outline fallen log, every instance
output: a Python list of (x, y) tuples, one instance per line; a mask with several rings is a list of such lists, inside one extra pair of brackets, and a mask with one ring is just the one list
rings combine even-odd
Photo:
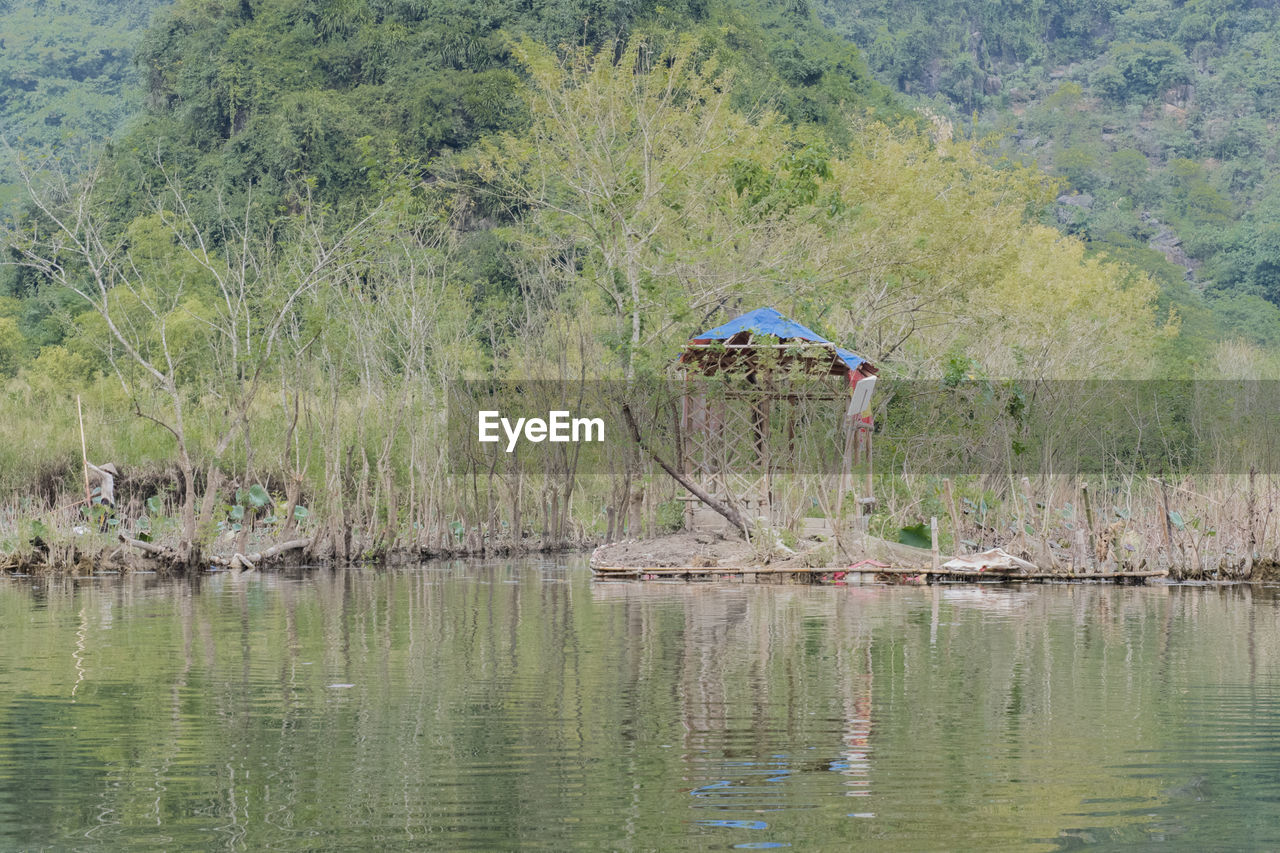
[(238, 571), (253, 570), (264, 560), (269, 560), (286, 552), (303, 549), (310, 544), (310, 539), (303, 538), (285, 541), (272, 546), (259, 552), (244, 554), (238, 552), (229, 557), (213, 557), (209, 559), (212, 564), (221, 566)]
[(150, 555), (160, 557), (171, 556), (172, 552), (170, 549), (137, 539), (131, 538), (120, 532), (118, 537), (120, 541), (126, 545), (130, 546)]
[[(263, 561), (271, 559), (284, 553), (305, 548), (310, 544), (310, 539), (302, 538), (284, 541), (258, 552), (247, 554), (237, 552), (229, 557), (213, 556), (208, 559), (209, 564), (240, 571), (253, 570)], [(130, 537), (122, 533), (117, 536), (121, 542), (144, 553), (154, 557), (171, 560), (176, 557), (172, 549)]]

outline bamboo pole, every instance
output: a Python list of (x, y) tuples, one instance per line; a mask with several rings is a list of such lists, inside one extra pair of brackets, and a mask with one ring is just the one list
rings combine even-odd
[(870, 429), (864, 429), (866, 473), (866, 498), (874, 505), (873, 459), (872, 440), (872, 434)]
[(87, 445), (83, 421), (81, 396), (77, 393), (77, 409), (81, 442), (82, 446), (82, 457), (84, 482), (86, 499), (86, 504), (92, 506), (92, 501), (87, 456)]
[(936, 571), (939, 567), (940, 563), (938, 533), (938, 524), (936, 516), (930, 518), (931, 544), (931, 553), (932, 569)]
[(1081, 483), (1080, 492), (1085, 514), (1087, 528), (1086, 551), (1086, 558), (1091, 571), (1095, 572), (1100, 568), (1097, 561), (1096, 552), (1094, 518), (1089, 496), (1089, 487), (1087, 483)]
[(945, 478), (943, 482), (944, 486), (944, 493), (947, 503), (947, 507), (951, 518), (953, 533), (953, 541), (952, 550), (955, 554), (960, 552), (960, 545), (962, 537), (958, 510), (955, 502), (952, 481), (950, 478)]
[(1170, 515), (1170, 509), (1168, 497), (1168, 485), (1162, 478), (1159, 480), (1161, 501), (1163, 513), (1163, 520), (1162, 528), (1166, 550), (1169, 555), (1169, 559), (1172, 561), (1173, 542), (1172, 533), (1172, 525)]

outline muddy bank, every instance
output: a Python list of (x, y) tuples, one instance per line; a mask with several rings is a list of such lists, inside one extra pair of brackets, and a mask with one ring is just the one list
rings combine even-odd
[(695, 566), (703, 567), (748, 565), (757, 562), (752, 549), (746, 541), (738, 538), (728, 538), (717, 533), (682, 532), (668, 536), (642, 540), (629, 540), (600, 546), (592, 553), (591, 565), (665, 568), (670, 567)]
[[(930, 569), (932, 552), (866, 535), (856, 537), (848, 543), (848, 553), (839, 554), (831, 541), (821, 537), (749, 542), (731, 534), (708, 531), (686, 531), (666, 536), (602, 544), (589, 538), (554, 542), (528, 538), (518, 547), (509, 540), (497, 540), (478, 547), (464, 540), (453, 547), (397, 547), (389, 550), (367, 549), (352, 559), (342, 559), (325, 540), (299, 539), (255, 544), (242, 553), (221, 549), (188, 562), (181, 560), (172, 548), (128, 539), (106, 546), (95, 544), (84, 548), (74, 541), (38, 542), (22, 554), (0, 554), (0, 574), (85, 576), (102, 573), (148, 572), (166, 576), (221, 571), (273, 571), (358, 565), (406, 566), (433, 560), (583, 552), (593, 549), (590, 563), (593, 568), (678, 569), (825, 569), (839, 572), (862, 560), (896, 570)], [(1154, 569), (1174, 580), (1280, 582), (1280, 562), (1264, 559), (1253, 562), (1251, 574), (1242, 576), (1219, 566), (1217, 571), (1203, 571), (1189, 565), (1127, 565), (1072, 572), (1055, 565), (1047, 574), (1066, 577)], [(1035, 561), (1036, 553), (1012, 551)]]
[[(852, 535), (840, 552), (832, 541), (821, 538), (801, 539), (788, 548), (780, 542), (754, 543), (715, 532), (684, 532), (673, 535), (601, 545), (593, 553), (589, 564), (599, 576), (623, 577), (617, 571), (653, 572), (653, 578), (679, 575), (716, 576), (716, 568), (731, 574), (738, 572), (795, 573), (797, 577), (819, 572), (842, 574), (851, 569), (864, 571), (880, 569), (888, 582), (900, 582), (902, 577), (936, 575), (958, 580), (966, 576), (1039, 579), (1124, 580), (1166, 577), (1172, 580), (1197, 580), (1215, 582), (1272, 582), (1280, 580), (1280, 563), (1269, 560), (1256, 560), (1249, 575), (1241, 576), (1220, 565), (1216, 571), (1203, 571), (1185, 563), (1171, 565), (1128, 562), (1094, 566), (1070, 566), (1058, 561), (1037, 562), (1037, 553), (1008, 544), (1009, 552), (996, 548), (1002, 556), (1013, 557), (1021, 566), (962, 566), (948, 571), (949, 554), (935, 555), (930, 551), (863, 534)], [(995, 551), (965, 557), (983, 557)]]
[(671, 535), (641, 540), (630, 540), (602, 545), (593, 552), (590, 563), (594, 566), (653, 568), (703, 567), (741, 568), (769, 565), (781, 567), (790, 565), (803, 566), (831, 565), (836, 559), (834, 546), (819, 538), (800, 538), (788, 544), (778, 540), (749, 542), (738, 537), (713, 531), (699, 532), (685, 531)]
[(518, 549), (512, 542), (496, 542), (480, 547), (432, 548), (410, 547), (371, 553), (352, 560), (336, 559), (333, 554), (312, 550), (310, 540), (294, 540), (276, 544), (267, 543), (247, 553), (220, 552), (205, 555), (194, 561), (182, 561), (172, 549), (162, 546), (139, 548), (136, 543), (122, 542), (117, 545), (84, 550), (72, 544), (40, 544), (27, 553), (0, 555), (0, 574), (27, 575), (63, 575), (84, 576), (102, 573), (152, 572), (162, 575), (179, 575), (212, 571), (277, 571), (301, 568), (326, 568), (355, 565), (405, 566), (438, 559), (502, 557), (523, 554), (580, 553), (596, 546), (597, 540), (523, 543)]

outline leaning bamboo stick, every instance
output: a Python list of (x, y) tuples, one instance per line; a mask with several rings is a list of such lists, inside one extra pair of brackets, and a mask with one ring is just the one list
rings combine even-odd
[(49, 512), (51, 515), (71, 508), (90, 503), (89, 499), (79, 499), (74, 502), (57, 507)]
[(92, 505), (92, 498), (89, 477), (89, 471), (87, 459), (87, 445), (83, 421), (81, 398), (79, 394), (77, 396), (77, 409), (82, 449), (82, 458), (86, 505)]

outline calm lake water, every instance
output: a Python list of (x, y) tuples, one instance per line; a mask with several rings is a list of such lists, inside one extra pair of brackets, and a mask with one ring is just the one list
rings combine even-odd
[(1280, 612), (1275, 589), (1185, 587), (832, 587), (593, 583), (582, 559), (436, 564), (412, 571), (323, 571), (307, 577), (111, 578), (71, 581), (0, 580), (0, 849), (729, 849), (738, 848), (857, 849), (1260, 849), (1280, 847)]

